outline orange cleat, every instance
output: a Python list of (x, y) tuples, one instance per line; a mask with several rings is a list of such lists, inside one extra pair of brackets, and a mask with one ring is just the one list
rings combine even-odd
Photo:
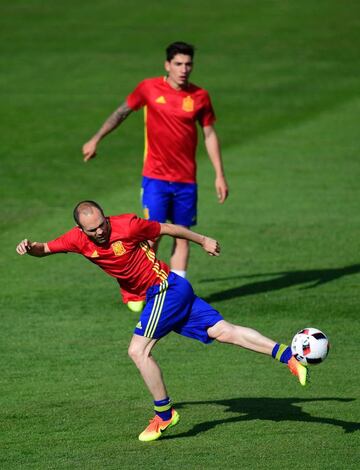
[(306, 367), (298, 361), (296, 359), (293, 355), (290, 360), (289, 360), (287, 364), (289, 368), (291, 373), (297, 377), (298, 377), (299, 381), (302, 386), (305, 386), (307, 382), (308, 376), (308, 371), (307, 367)]
[(164, 421), (157, 415), (152, 419), (150, 420), (149, 424), (145, 430), (139, 435), (139, 440), (145, 442), (154, 441), (161, 437), (162, 433), (167, 429), (176, 425), (179, 421), (180, 417), (176, 410), (172, 408), (172, 416), (170, 420)]

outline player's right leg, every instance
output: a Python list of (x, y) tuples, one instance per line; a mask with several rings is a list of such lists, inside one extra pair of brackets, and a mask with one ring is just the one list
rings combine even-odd
[(160, 400), (167, 396), (167, 393), (160, 368), (154, 359), (151, 354), (151, 350), (155, 345), (158, 340), (144, 337), (143, 336), (133, 335), (133, 336), (128, 349), (128, 354), (138, 369), (147, 387), (154, 398), (154, 400)]
[(139, 436), (139, 440), (146, 442), (152, 441), (158, 439), (165, 430), (177, 424), (179, 420), (179, 415), (173, 407), (170, 398), (169, 400), (161, 370), (151, 354), (151, 350), (155, 345), (158, 340), (136, 335), (133, 335), (128, 351), (129, 355), (139, 370), (143, 379), (154, 399), (154, 404), (155, 416), (150, 420), (149, 424)]
[(173, 407), (167, 392), (160, 368), (151, 354), (153, 348), (159, 339), (167, 335), (181, 319), (186, 318), (189, 309), (188, 296), (192, 299), (193, 293), (191, 286), (186, 280), (180, 278), (171, 272), (169, 277), (159, 285), (151, 287), (147, 293), (147, 302), (134, 331), (134, 335), (129, 346), (129, 354), (139, 370), (144, 381), (153, 397), (155, 416), (151, 419), (149, 424), (139, 436), (140, 441), (150, 441), (158, 439), (165, 430), (175, 425), (179, 420), (179, 416)]
[(144, 218), (150, 220), (157, 221), (164, 224), (170, 217), (170, 209), (172, 197), (171, 192), (171, 184), (165, 181), (152, 178), (143, 177), (142, 181), (141, 196), (141, 200)]
[(224, 320), (217, 323), (208, 330), (208, 336), (220, 342), (232, 344), (257, 352), (272, 356), (275, 359), (288, 365), (290, 371), (293, 375), (297, 376), (301, 385), (306, 386), (308, 372), (307, 368), (295, 359), (289, 346), (277, 343), (253, 329), (232, 324)]

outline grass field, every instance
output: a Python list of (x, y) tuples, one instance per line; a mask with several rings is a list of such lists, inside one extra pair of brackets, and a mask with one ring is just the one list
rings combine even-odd
[[(357, 0), (249, 1), (245, 0), (156, 2), (94, 1), (2, 0), (0, 17), (1, 153), (1, 220), (0, 469), (125, 469), (176, 468), (276, 469), (281, 468), (358, 469), (360, 441), (359, 370), (358, 366), (360, 278), (359, 233), (360, 226), (359, 93), (360, 4)], [(143, 137), (141, 112), (133, 116), (102, 143), (98, 158), (85, 166), (82, 162), (80, 147), (143, 77), (161, 75), (164, 46), (178, 38), (197, 44), (196, 66), (192, 79), (210, 91), (218, 117), (217, 129), (221, 140), (231, 195), (225, 206), (217, 206), (213, 186), (213, 173), (201, 144), (198, 157), (200, 202), (198, 230), (220, 239), (223, 256), (209, 259), (198, 246), (193, 248), (189, 276), (198, 294), (210, 301), (231, 321), (257, 328), (276, 340), (288, 342), (297, 330), (308, 325), (323, 329), (330, 337), (332, 348), (327, 362), (313, 369), (311, 386), (303, 390), (279, 363), (233, 347), (215, 344), (208, 347), (172, 334), (161, 342), (154, 354), (162, 366), (171, 396), (181, 415), (181, 423), (159, 441), (146, 446), (136, 438), (152, 414), (150, 398), (126, 352), (136, 318), (120, 303), (116, 283), (80, 257), (60, 255), (41, 260), (16, 256), (15, 245), (24, 237), (40, 241), (52, 239), (72, 226), (71, 209), (81, 199), (97, 199), (109, 213), (138, 211)], [(162, 244), (161, 257), (168, 259), (169, 243)]]

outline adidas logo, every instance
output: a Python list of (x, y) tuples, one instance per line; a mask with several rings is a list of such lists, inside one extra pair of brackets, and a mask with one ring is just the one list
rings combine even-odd
[(91, 255), (91, 258), (95, 258), (99, 257), (99, 255), (96, 249)]
[(166, 100), (164, 96), (160, 96), (154, 101), (157, 103), (162, 104), (166, 104)]
[(141, 321), (139, 321), (136, 326), (136, 328), (141, 330), (142, 328)]

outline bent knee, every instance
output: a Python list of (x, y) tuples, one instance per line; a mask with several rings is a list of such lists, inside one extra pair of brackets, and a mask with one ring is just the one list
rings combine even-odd
[(128, 349), (128, 353), (129, 357), (133, 360), (138, 367), (146, 361), (151, 355), (152, 348), (153, 348), (158, 340), (156, 339), (152, 339), (136, 335), (134, 335), (131, 341)]
[(137, 364), (141, 361), (144, 356), (144, 350), (143, 350), (139, 348), (135, 345), (130, 344), (129, 348), (128, 349), (128, 355), (132, 360), (135, 364)]

